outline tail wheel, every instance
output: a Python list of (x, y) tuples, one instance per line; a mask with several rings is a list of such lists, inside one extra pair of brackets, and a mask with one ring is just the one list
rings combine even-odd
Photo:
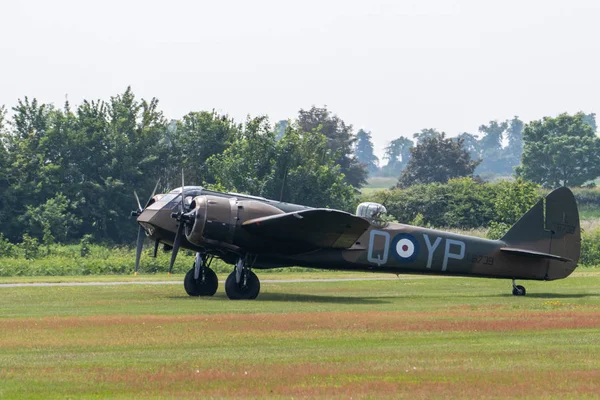
[(226, 280), (225, 285), (225, 290), (229, 299), (234, 300), (248, 300), (255, 299), (258, 295), (260, 291), (260, 282), (255, 273), (250, 270), (247, 270), (243, 272), (239, 283), (236, 282), (236, 273), (235, 271), (230, 274)]
[(512, 294), (516, 296), (525, 296), (526, 294), (526, 289), (521, 285), (517, 285), (513, 287), (513, 289)]
[(204, 267), (198, 279), (194, 279), (194, 268), (190, 269), (186, 274), (184, 281), (184, 287), (189, 296), (212, 296), (216, 293), (218, 286), (218, 279), (216, 273), (212, 269)]

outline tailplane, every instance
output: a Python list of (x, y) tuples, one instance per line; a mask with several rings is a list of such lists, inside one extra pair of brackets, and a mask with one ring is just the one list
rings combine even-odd
[(531, 208), (505, 235), (501, 240), (507, 244), (501, 250), (508, 253), (548, 260), (547, 281), (566, 277), (576, 268), (580, 253), (581, 242), (579, 216), (576, 202), (572, 192), (567, 187), (562, 187), (553, 191)]

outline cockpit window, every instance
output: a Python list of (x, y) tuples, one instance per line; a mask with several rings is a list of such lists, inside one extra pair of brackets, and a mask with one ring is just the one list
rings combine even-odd
[(164, 196), (154, 203), (147, 207), (147, 209), (152, 210), (159, 210), (179, 196), (179, 193), (169, 193)]
[[(203, 187), (199, 186), (185, 186), (185, 190), (186, 194), (198, 194), (203, 191)], [(181, 193), (181, 187), (179, 187), (174, 189), (169, 192), (171, 194), (177, 194)]]

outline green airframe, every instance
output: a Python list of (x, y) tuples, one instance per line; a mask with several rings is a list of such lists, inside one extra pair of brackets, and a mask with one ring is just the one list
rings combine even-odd
[(515, 280), (553, 280), (568, 277), (576, 267), (580, 254), (580, 226), (577, 206), (572, 192), (566, 187), (557, 188), (536, 204), (499, 240), (490, 240), (397, 223), (384, 222), (379, 217), (386, 209), (377, 203), (361, 203), (356, 215), (333, 209), (313, 208), (240, 194), (215, 192), (196, 186), (183, 186), (165, 194), (153, 195), (144, 208), (138, 203), (138, 210), (133, 212), (139, 224), (135, 271), (138, 271), (144, 233), (155, 242), (154, 255), (160, 243), (172, 251), (169, 274), (180, 247), (197, 252), (194, 264), (184, 278), (184, 288), (190, 296), (212, 296), (218, 288), (218, 278), (209, 263), (217, 257), (234, 266), (225, 283), (226, 294), (231, 299), (255, 299), (260, 291), (260, 281), (252, 270), (292, 266), (339, 270), (441, 275), (512, 279), (513, 295), (526, 295), (525, 287), (515, 284)]

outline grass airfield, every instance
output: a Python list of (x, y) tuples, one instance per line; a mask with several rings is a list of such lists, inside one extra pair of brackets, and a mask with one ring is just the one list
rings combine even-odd
[[(511, 296), (511, 281), (459, 278), (399, 276), (406, 279), (332, 282), (264, 283), (257, 301), (228, 301), (221, 285), (214, 298), (190, 298), (180, 285), (77, 286), (0, 288), (0, 398), (265, 398), (511, 398), (600, 398), (600, 269), (580, 269), (568, 279), (551, 282), (523, 282), (529, 294), (525, 297)], [(259, 273), (261, 279), (310, 279), (394, 277), (389, 275), (329, 273)], [(5, 278), (0, 283), (54, 281), (47, 278)], [(98, 277), (60, 277), (60, 282), (97, 281)], [(102, 280), (126, 280), (118, 276)], [(169, 280), (158, 275), (150, 280)], [(150, 277), (139, 276), (132, 279), (141, 281)]]

